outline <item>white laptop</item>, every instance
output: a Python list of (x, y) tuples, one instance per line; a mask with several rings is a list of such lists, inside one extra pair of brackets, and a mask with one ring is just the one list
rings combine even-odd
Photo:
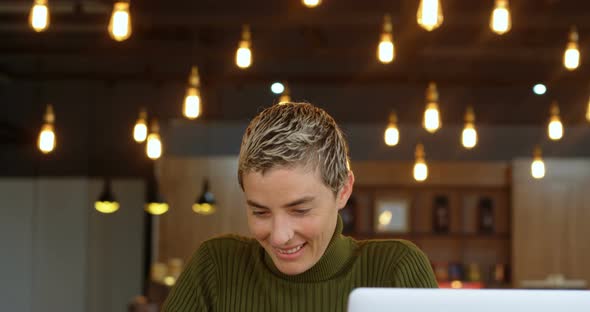
[(526, 290), (516, 289), (510, 290), (476, 289), (417, 289), (395, 288), (357, 288), (351, 292), (348, 302), (348, 312), (383, 312), (387, 311), (404, 312), (522, 312), (530, 311), (537, 312), (590, 312), (590, 291), (586, 290)]

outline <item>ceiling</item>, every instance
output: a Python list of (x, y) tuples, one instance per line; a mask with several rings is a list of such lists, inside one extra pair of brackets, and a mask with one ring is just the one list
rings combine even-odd
[[(590, 1), (558, 0), (527, 0), (511, 1), (512, 31), (502, 36), (490, 32), (489, 21), (494, 1), (442, 0), (444, 23), (431, 33), (424, 30), (415, 23), (419, 0), (324, 0), (318, 8), (305, 8), (299, 0), (238, 1), (234, 0), (140, 0), (131, 2), (133, 33), (129, 40), (119, 43), (110, 39), (106, 30), (112, 7), (111, 0), (50, 0), (51, 24), (48, 31), (36, 34), (28, 27), (27, 16), (32, 1), (4, 0), (0, 3), (0, 77), (0, 136), (5, 143), (20, 140), (14, 129), (26, 129), (31, 122), (38, 123), (43, 109), (40, 102), (55, 101), (58, 119), (82, 119), (72, 123), (73, 128), (94, 134), (102, 120), (89, 121), (77, 114), (102, 114), (117, 112), (126, 123), (118, 128), (126, 129), (136, 116), (139, 103), (151, 102), (150, 109), (163, 119), (180, 118), (180, 107), (190, 66), (194, 64), (199, 66), (203, 88), (205, 121), (247, 121), (262, 107), (276, 100), (269, 90), (270, 83), (279, 80), (288, 82), (295, 100), (306, 100), (326, 108), (341, 123), (385, 123), (387, 113), (395, 108), (401, 123), (419, 124), (424, 106), (424, 91), (429, 81), (436, 81), (439, 87), (441, 113), (446, 124), (462, 124), (466, 104), (474, 105), (477, 122), (492, 125), (543, 125), (547, 122), (551, 100), (559, 101), (564, 123), (582, 125), (590, 89)], [(396, 60), (386, 66), (376, 61), (376, 48), (385, 12), (392, 15)], [(254, 62), (251, 68), (240, 71), (233, 62), (241, 27), (246, 22), (252, 29)], [(561, 61), (569, 29), (574, 24), (580, 35), (581, 65), (575, 72), (565, 71)], [(534, 95), (530, 89), (537, 81), (546, 83), (549, 91), (543, 96)], [(90, 124), (95, 124), (94, 129), (79, 129)]]
[[(311, 89), (336, 100), (340, 89), (359, 88), (365, 92), (393, 93), (401, 86), (404, 97), (397, 99), (395, 93), (381, 102), (422, 102), (424, 88), (430, 80), (439, 84), (443, 109), (447, 100), (448, 115), (460, 122), (466, 102), (483, 103), (480, 109), (489, 123), (532, 123), (545, 121), (549, 103), (553, 98), (562, 103), (564, 119), (573, 122), (583, 122), (584, 102), (590, 87), (590, 67), (584, 59), (590, 44), (590, 2), (568, 0), (512, 0), (513, 28), (507, 35), (499, 36), (489, 30), (489, 18), (493, 5), (493, 0), (470, 1), (442, 0), (445, 22), (440, 28), (428, 33), (416, 24), (417, 0), (382, 1), (326, 0), (315, 9), (305, 8), (299, 0), (263, 1), (198, 1), (186, 0), (166, 1), (150, 0), (132, 1), (133, 35), (127, 42), (119, 43), (111, 40), (105, 32), (112, 1), (85, 0), (71, 1), (50, 0), (50, 7), (54, 7), (49, 31), (37, 35), (25, 24), (30, 1), (6, 0), (0, 6), (0, 81), (42, 81), (77, 80), (123, 82), (184, 82), (191, 64), (199, 65), (204, 86), (229, 87), (262, 85), (261, 92), (267, 94), (269, 83), (276, 80), (288, 80), (296, 99), (299, 90), (306, 100), (314, 99), (304, 91)], [(384, 12), (392, 15), (397, 57), (391, 65), (379, 64), (375, 58), (375, 51)], [(233, 65), (233, 56), (244, 22), (252, 27), (254, 65), (245, 72)], [(573, 72), (567, 72), (560, 63), (571, 25), (576, 25), (581, 37), (582, 66)], [(348, 106), (349, 113), (338, 113), (344, 122), (372, 122), (384, 112), (358, 113)], [(248, 107), (238, 111), (224, 111), (208, 118), (233, 120), (250, 118), (253, 112)], [(530, 88), (535, 82), (546, 82), (550, 92), (541, 99), (532, 95)], [(517, 107), (516, 112), (491, 115), (494, 111)], [(531, 116), (538, 106), (542, 107), (542, 118)], [(397, 107), (403, 116), (405, 108)], [(485, 103), (496, 108), (487, 109)]]

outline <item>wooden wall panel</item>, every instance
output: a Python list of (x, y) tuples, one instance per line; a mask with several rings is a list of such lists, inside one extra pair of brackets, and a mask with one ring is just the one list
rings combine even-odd
[[(171, 209), (162, 216), (157, 217), (158, 227), (156, 260), (165, 262), (172, 258), (180, 258), (187, 261), (202, 242), (212, 237), (226, 233), (233, 233), (248, 235), (248, 231), (242, 191), (237, 180), (237, 157), (182, 158), (178, 157), (166, 157), (159, 163), (158, 170), (161, 191), (168, 201)], [(217, 212), (207, 216), (199, 215), (193, 212), (191, 206), (201, 193), (204, 178), (209, 178), (210, 190), (214, 193), (217, 204)]]
[(562, 274), (569, 279), (583, 279), (590, 283), (590, 204), (590, 160), (571, 160), (545, 159), (547, 174), (542, 180), (534, 180), (530, 174), (530, 160), (516, 160), (513, 164), (513, 246), (514, 286), (519, 287), (522, 280), (543, 279), (549, 274)]

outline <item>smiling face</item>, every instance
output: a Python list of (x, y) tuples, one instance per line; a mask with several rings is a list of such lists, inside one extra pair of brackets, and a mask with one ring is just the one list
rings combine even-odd
[(279, 167), (268, 170), (263, 174), (259, 172), (249, 172), (243, 175), (243, 184), (247, 205), (248, 222), (250, 231), (257, 240), (271, 257), (276, 267), (284, 274), (293, 275), (305, 272), (317, 263), (324, 253), (335, 231), (338, 210), (344, 207), (351, 193), (354, 179), (351, 171), (346, 182), (336, 196), (333, 191), (323, 183), (317, 170), (312, 170), (302, 166), (297, 166), (292, 168)]

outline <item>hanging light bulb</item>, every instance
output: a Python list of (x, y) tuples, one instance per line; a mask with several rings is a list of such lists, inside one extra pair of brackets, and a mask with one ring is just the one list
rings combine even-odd
[(378, 46), (377, 55), (380, 62), (385, 64), (389, 63), (393, 61), (395, 57), (395, 50), (393, 42), (392, 29), (392, 24), (390, 15), (386, 14), (384, 17), (383, 28), (381, 35), (381, 40)]
[(250, 67), (252, 63), (252, 53), (250, 48), (251, 46), (251, 36), (250, 29), (248, 25), (244, 25), (242, 31), (242, 38), (239, 44), (238, 48), (236, 52), (236, 63), (238, 67), (244, 69)]
[(436, 85), (433, 81), (428, 86), (426, 93), (426, 108), (424, 114), (423, 125), (426, 130), (431, 133), (436, 132), (441, 126), (441, 120), (439, 111), (438, 106), (438, 93)]
[(216, 207), (215, 200), (213, 193), (209, 189), (209, 182), (206, 178), (203, 184), (203, 189), (201, 194), (192, 206), (193, 212), (204, 215), (208, 215), (212, 214), (216, 211)]
[(278, 104), (280, 105), (291, 102), (290, 91), (290, 89), (287, 84), (288, 83), (284, 83), (284, 89), (278, 100)]
[(139, 143), (143, 143), (146, 139), (147, 135), (147, 113), (145, 109), (141, 107), (139, 114), (139, 116), (135, 124), (133, 131), (133, 137), (135, 141)]
[(442, 8), (439, 0), (421, 0), (420, 3), (417, 14), (417, 21), (419, 25), (428, 31), (431, 31), (441, 25), (443, 21), (443, 17)]
[(389, 116), (389, 122), (384, 134), (384, 138), (386, 145), (390, 146), (394, 146), (398, 144), (399, 140), (399, 131), (397, 125), (397, 117), (395, 113), (396, 112), (391, 112)]
[(188, 85), (184, 102), (183, 107), (183, 113), (186, 118), (191, 119), (198, 118), (201, 112), (200, 84), (200, 80), (198, 72), (197, 66), (193, 66), (190, 73)]
[(35, 0), (30, 12), (29, 17), (29, 22), (31, 26), (36, 32), (40, 32), (46, 30), (50, 22), (49, 9), (47, 5), (47, 0)]
[(415, 154), (415, 162), (413, 170), (413, 175), (415, 180), (419, 182), (425, 181), (427, 179), (428, 175), (428, 168), (425, 162), (425, 154), (423, 145), (419, 142), (416, 147)]
[(38, 141), (38, 146), (39, 150), (45, 154), (52, 152), (55, 148), (56, 144), (56, 136), (54, 132), (54, 127), (55, 117), (52, 105), (48, 104), (46, 108), (46, 111), (44, 115), (44, 123), (39, 134)]
[(540, 179), (544, 177), (545, 175), (545, 165), (542, 156), (541, 148), (537, 145), (534, 150), (533, 157), (533, 161), (531, 164), (531, 171), (532, 177), (536, 179)]
[(321, 4), (321, 0), (303, 0), (302, 2), (306, 7), (313, 8)]
[(95, 203), (95, 209), (100, 212), (107, 214), (115, 212), (119, 209), (119, 204), (114, 197), (111, 188), (111, 183), (110, 179), (106, 178), (104, 184), (103, 190), (97, 201)]
[(548, 135), (551, 140), (558, 140), (562, 138), (563, 134), (564, 131), (563, 126), (560, 120), (559, 112), (559, 108), (557, 102), (553, 101), (551, 105), (550, 112), (551, 115), (550, 118), (548, 126)]
[(476, 146), (477, 142), (477, 132), (474, 126), (475, 117), (473, 109), (471, 106), (468, 106), (465, 115), (465, 124), (464, 128), (462, 132), (462, 144), (465, 148), (470, 149)]
[(511, 16), (510, 14), (508, 0), (495, 0), (495, 7), (492, 13), (490, 24), (491, 30), (500, 35), (509, 32), (511, 28)]
[(153, 119), (150, 129), (151, 133), (148, 135), (147, 140), (146, 151), (149, 158), (154, 160), (160, 158), (162, 154), (162, 144), (159, 133), (159, 125), (156, 119)]
[(575, 27), (572, 27), (569, 34), (569, 41), (565, 50), (563, 59), (565, 68), (571, 71), (576, 69), (579, 65), (580, 61), (580, 53), (578, 47), (578, 42), (579, 38), (578, 33)]
[(111, 18), (109, 22), (108, 29), (111, 38), (117, 41), (123, 41), (129, 38), (131, 34), (132, 30), (131, 23), (131, 18), (129, 13), (129, 9), (130, 3), (127, 1), (119, 1), (114, 3), (113, 11)]
[(145, 211), (153, 215), (161, 215), (165, 213), (169, 210), (169, 205), (159, 191), (157, 181), (155, 177), (149, 178), (148, 184), (147, 201), (145, 205)]

